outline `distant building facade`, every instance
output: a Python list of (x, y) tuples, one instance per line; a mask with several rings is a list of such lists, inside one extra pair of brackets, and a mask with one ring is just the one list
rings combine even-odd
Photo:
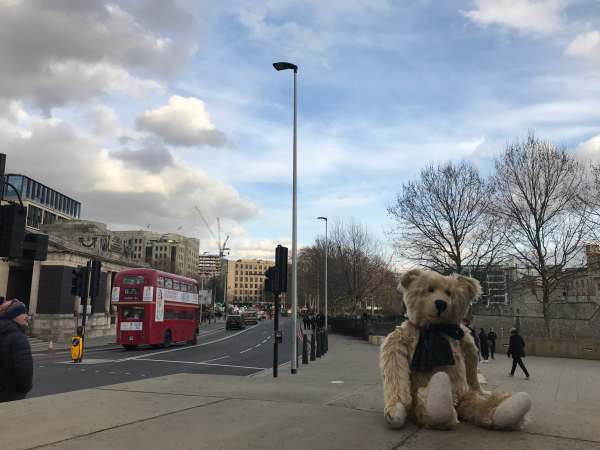
[(4, 193), (4, 200), (18, 202), (19, 195), (22, 201), (23, 205), (27, 210), (26, 223), (27, 230), (34, 232), (39, 231), (42, 225), (79, 219), (81, 214), (81, 203), (68, 196), (57, 191), (27, 176), (19, 174), (8, 174), (4, 176), (6, 182), (11, 184), (14, 188), (5, 184)]
[(192, 278), (198, 278), (199, 245), (199, 239), (186, 237), (175, 233), (160, 234), (144, 230), (137, 230), (133, 231), (115, 231), (114, 234), (122, 239), (126, 254), (135, 262), (139, 264), (146, 264), (154, 268), (168, 272)]
[(273, 261), (257, 259), (241, 259), (239, 260), (227, 260), (227, 301), (232, 304), (247, 303), (261, 303), (266, 301), (264, 290), (265, 272), (268, 268), (274, 265)]
[(203, 254), (199, 255), (198, 270), (198, 276), (206, 280), (214, 278), (219, 276), (221, 272), (221, 258), (217, 255)]

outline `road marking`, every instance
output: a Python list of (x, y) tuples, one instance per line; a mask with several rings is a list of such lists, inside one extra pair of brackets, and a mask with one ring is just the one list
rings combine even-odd
[(257, 348), (261, 346), (263, 344), (261, 343), (258, 344), (253, 347), (256, 348)]
[(121, 362), (133, 360), (138, 360), (147, 357), (168, 353), (190, 349), (192, 348), (205, 346), (216, 343), (224, 341), (246, 332), (253, 328), (246, 328), (246, 329), (219, 339), (199, 344), (194, 345), (190, 345), (178, 348), (160, 351), (152, 353), (145, 354), (137, 356), (119, 359), (112, 361), (115, 362)]
[(110, 370), (109, 374), (114, 374), (117, 372), (111, 371)]
[(130, 373), (129, 372), (125, 372), (125, 375), (130, 375)]
[(229, 356), (231, 355), (227, 355), (220, 357), (204, 361), (202, 362), (205, 363), (212, 362), (223, 359), (231, 357)]
[(266, 343), (268, 340), (269, 339), (264, 339), (262, 342), (262, 344)]
[(141, 374), (141, 377), (146, 377), (146, 375), (145, 374)]
[(173, 360), (151, 359), (138, 358), (138, 360), (144, 361), (155, 362), (173, 363), (186, 364), (201, 365), (221, 367), (238, 368), (258, 370), (263, 370), (265, 369), (260, 367), (244, 366), (236, 365), (218, 364), (201, 362), (185, 361)]
[(100, 373), (100, 370), (96, 370), (95, 373)]
[(242, 351), (240, 351), (240, 354), (242, 354), (251, 350), (252, 350), (252, 347), (251, 347), (249, 348), (248, 348)]

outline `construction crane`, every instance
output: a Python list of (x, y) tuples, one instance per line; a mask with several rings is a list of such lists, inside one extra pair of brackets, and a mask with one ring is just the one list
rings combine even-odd
[(224, 258), (225, 250), (228, 250), (226, 246), (229, 240), (229, 235), (226, 236), (225, 241), (221, 244), (221, 231), (220, 218), (218, 217), (216, 218), (217, 222), (217, 231), (218, 235), (216, 236), (210, 224), (198, 206), (194, 205), (195, 209), (204, 223), (212, 237), (217, 243), (218, 247), (218, 253), (220, 258)]

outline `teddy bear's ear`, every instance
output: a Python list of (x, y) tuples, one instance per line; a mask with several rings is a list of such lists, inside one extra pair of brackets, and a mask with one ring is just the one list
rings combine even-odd
[(414, 269), (405, 273), (402, 277), (400, 283), (402, 288), (404, 289), (408, 289), (408, 288), (416, 279), (422, 275), (422, 271), (418, 269)]
[(473, 278), (460, 275), (459, 274), (456, 278), (458, 286), (460, 287), (462, 291), (464, 296), (468, 301), (472, 301), (480, 296), (482, 290), (479, 281)]

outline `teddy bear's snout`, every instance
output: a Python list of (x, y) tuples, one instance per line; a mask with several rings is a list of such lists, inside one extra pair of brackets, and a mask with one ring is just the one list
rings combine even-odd
[(439, 316), (447, 309), (448, 305), (446, 301), (437, 299), (434, 303), (438, 313), (438, 317)]

